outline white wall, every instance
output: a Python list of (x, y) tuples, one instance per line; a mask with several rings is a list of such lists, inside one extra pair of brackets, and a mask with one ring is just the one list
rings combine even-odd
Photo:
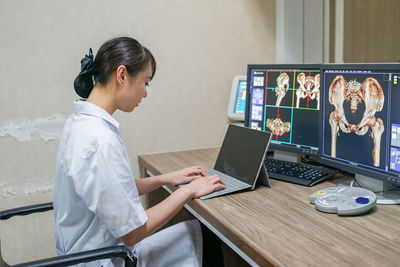
[(324, 6), (329, 4), (328, 0), (323, 1), (319, 0), (276, 0), (276, 63), (285, 64), (314, 63), (322, 63), (324, 59), (324, 41), (329, 42), (324, 40), (324, 36), (328, 37), (329, 32), (324, 32), (324, 16), (328, 15), (324, 13)]
[[(246, 74), (247, 63), (275, 63), (275, 0), (206, 0), (200, 1), (178, 0), (161, 1), (129, 0), (108, 1), (102, 0), (62, 0), (10, 1), (0, 0), (0, 134), (0, 147), (3, 156), (0, 162), (0, 210), (23, 205), (51, 201), (59, 132), (62, 127), (62, 122), (72, 111), (72, 101), (77, 98), (73, 89), (73, 81), (80, 69), (80, 60), (91, 46), (95, 52), (103, 42), (116, 36), (127, 35), (136, 38), (153, 52), (157, 61), (157, 73), (148, 90), (148, 96), (137, 110), (128, 114), (116, 111), (115, 116), (120, 123), (122, 134), (130, 156), (135, 174), (138, 177), (137, 155), (142, 154), (220, 146), (227, 123), (226, 113), (232, 79), (235, 75)], [(11, 263), (55, 255), (53, 233), (54, 227), (52, 212), (44, 214), (14, 219), (0, 223), (0, 232), (4, 258)], [(17, 249), (24, 253), (14, 254)]]

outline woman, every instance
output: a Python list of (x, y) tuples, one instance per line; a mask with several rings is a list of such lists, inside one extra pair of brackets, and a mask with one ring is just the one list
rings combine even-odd
[[(74, 83), (75, 90), (82, 99), (74, 102), (74, 112), (67, 120), (61, 137), (57, 159), (54, 203), (57, 253), (61, 255), (125, 243), (138, 259), (138, 266), (200, 266), (202, 259), (202, 236), (199, 222), (195, 220), (178, 224), (152, 235), (158, 229), (173, 217), (184, 205), (189, 200), (212, 192), (225, 186), (218, 176), (208, 176), (202, 167), (194, 166), (174, 172), (145, 179), (134, 179), (127, 153), (120, 135), (119, 124), (111, 115), (117, 110), (132, 112), (147, 95), (146, 89), (155, 73), (156, 63), (150, 51), (132, 38), (120, 37), (108, 41), (101, 46), (93, 62), (92, 50), (81, 62), (81, 71)], [(162, 202), (148, 210), (144, 210), (139, 199), (139, 195), (145, 194), (167, 184), (177, 184), (189, 183), (178, 189)], [(122, 266), (123, 262), (117, 259), (87, 263), (88, 266)]]

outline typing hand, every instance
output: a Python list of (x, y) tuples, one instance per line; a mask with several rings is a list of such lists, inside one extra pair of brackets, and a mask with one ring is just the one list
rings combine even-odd
[(167, 184), (176, 185), (189, 183), (196, 179), (201, 177), (203, 176), (207, 176), (205, 169), (199, 166), (191, 166), (193, 167), (186, 168), (173, 172), (167, 174), (166, 183)]
[(189, 184), (186, 186), (190, 188), (193, 193), (193, 198), (198, 198), (204, 195), (210, 194), (216, 190), (218, 190), (226, 188), (226, 185), (218, 175), (214, 175), (210, 176), (207, 176), (199, 178), (193, 181)]

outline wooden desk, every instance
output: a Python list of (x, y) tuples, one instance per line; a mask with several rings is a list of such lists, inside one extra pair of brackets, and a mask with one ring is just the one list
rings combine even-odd
[[(185, 207), (203, 222), (223, 240), (248, 262), (252, 265), (267, 266), (271, 265), (280, 266), (400, 266), (400, 205), (378, 205), (368, 214), (351, 217), (342, 217), (317, 211), (308, 198), (311, 193), (319, 189), (335, 185), (344, 178), (338, 179), (325, 182), (312, 187), (306, 187), (278, 181), (271, 179), (271, 188), (259, 186), (253, 191), (248, 191), (206, 200), (192, 200)], [(193, 165), (199, 165), (212, 169), (218, 153), (218, 149), (203, 149), (197, 150), (146, 155), (139, 156), (139, 164), (143, 172), (147, 172), (157, 175)], [(166, 190), (175, 190), (170, 185)]]

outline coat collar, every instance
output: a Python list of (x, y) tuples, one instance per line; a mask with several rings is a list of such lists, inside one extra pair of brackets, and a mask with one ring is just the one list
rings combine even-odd
[(80, 99), (82, 100), (78, 100), (74, 101), (74, 109), (75, 113), (80, 114), (84, 114), (86, 115), (98, 117), (103, 119), (108, 122), (114, 126), (118, 129), (119, 129), (119, 122), (114, 119), (109, 113), (100, 107), (90, 102)]

